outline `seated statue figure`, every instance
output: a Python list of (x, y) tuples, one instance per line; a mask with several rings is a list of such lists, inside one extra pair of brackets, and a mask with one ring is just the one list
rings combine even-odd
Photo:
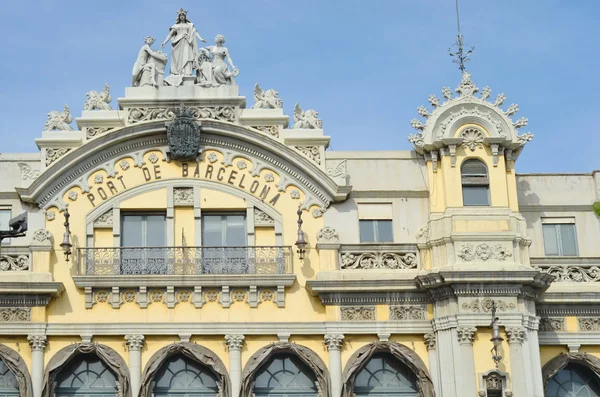
[(151, 46), (156, 40), (152, 37), (149, 36), (144, 38), (145, 44), (140, 50), (135, 64), (134, 64), (132, 76), (132, 87), (142, 87), (148, 85), (156, 87), (162, 86), (165, 67), (167, 62), (167, 55), (163, 52), (152, 49)]
[[(197, 77), (197, 84), (206, 87), (217, 87), (223, 85), (231, 85), (235, 84), (234, 78), (239, 74), (239, 70), (234, 65), (227, 48), (223, 46), (225, 39), (223, 35), (220, 34), (215, 37), (215, 45), (206, 47), (199, 50)], [(232, 70), (229, 69), (228, 64), (230, 65)]]

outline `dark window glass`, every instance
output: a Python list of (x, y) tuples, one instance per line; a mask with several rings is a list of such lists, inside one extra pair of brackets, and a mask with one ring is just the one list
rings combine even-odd
[(472, 159), (464, 162), (461, 168), (461, 176), (463, 199), (463, 206), (490, 206), (489, 189), (489, 180), (486, 166), (480, 160)]
[(126, 214), (122, 216), (121, 225), (121, 243), (123, 247), (162, 247), (166, 245), (166, 218), (165, 214), (157, 213), (153, 214)]
[(206, 247), (216, 247), (225, 246), (234, 247), (236, 246), (240, 247), (246, 245), (246, 222), (245, 215), (239, 214), (232, 214), (228, 215), (204, 215), (202, 218), (202, 244)]
[(359, 220), (360, 242), (393, 242), (392, 220)]
[(576, 233), (575, 228), (575, 224), (568, 223), (553, 224), (547, 223), (542, 225), (542, 230), (543, 234), (545, 255), (550, 256), (578, 256)]

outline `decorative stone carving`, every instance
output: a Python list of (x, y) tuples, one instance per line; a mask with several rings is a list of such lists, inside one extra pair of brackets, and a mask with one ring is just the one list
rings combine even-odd
[(513, 302), (507, 303), (501, 300), (493, 300), (490, 298), (485, 298), (480, 300), (479, 299), (475, 299), (469, 303), (465, 302), (462, 305), (462, 309), (474, 312), (479, 313), (479, 312), (488, 313), (492, 311), (493, 303), (495, 302), (497, 310), (503, 312), (516, 310), (516, 306)]
[(144, 335), (125, 335), (124, 340), (125, 338), (126, 344), (126, 345), (129, 351), (137, 351), (141, 350), (144, 344), (145, 339)]
[(180, 188), (173, 188), (173, 196), (174, 204), (194, 204), (194, 189), (190, 187), (182, 187)]
[(192, 299), (192, 291), (185, 289), (180, 289), (182, 290), (178, 290), (176, 294), (176, 298), (179, 303), (190, 303)]
[(428, 225), (424, 225), (417, 231), (416, 235), (415, 235), (417, 239), (427, 239), (429, 230)]
[(475, 327), (459, 326), (461, 327), (457, 327), (457, 335), (459, 343), (464, 344), (468, 343), (472, 345), (477, 330)]
[(112, 227), (113, 225), (113, 211), (114, 210), (110, 209), (109, 210), (94, 220), (94, 224), (93, 222), (94, 227)]
[(38, 170), (33, 170), (31, 166), (25, 163), (18, 163), (21, 173), (21, 179), (25, 181), (25, 180), (30, 179), (35, 179), (40, 176), (40, 171)]
[(64, 131), (74, 131), (70, 124), (73, 120), (70, 110), (66, 103), (62, 112), (52, 111), (47, 114), (47, 119), (45, 123), (44, 131), (51, 131), (55, 130)]
[(476, 148), (482, 148), (483, 146), (484, 135), (479, 129), (475, 128), (466, 128), (460, 135), (461, 138), (463, 138), (463, 144), (462, 144), (465, 149), (469, 149), (474, 152)]
[(296, 146), (295, 148), (303, 154), (303, 155), (319, 165), (321, 164), (321, 157), (320, 148), (316, 146)]
[(122, 293), (122, 301), (125, 303), (134, 303), (136, 302), (137, 294), (134, 290), (127, 290)]
[(247, 163), (243, 160), (238, 160), (236, 163), (237, 168), (241, 170), (243, 170), (247, 168)]
[(600, 331), (600, 318), (578, 318), (579, 331)]
[(119, 165), (123, 171), (126, 171), (130, 166), (129, 162), (126, 160), (122, 160), (119, 164)]
[(343, 160), (333, 168), (334, 167), (328, 168), (326, 169), (326, 173), (331, 177), (345, 177), (347, 174), (347, 160)]
[(233, 301), (236, 302), (242, 303), (246, 301), (247, 300), (247, 296), (246, 291), (245, 291), (241, 289), (236, 289), (238, 290), (234, 290), (231, 294)]
[(322, 120), (318, 119), (318, 114), (315, 110), (311, 110), (303, 111), (297, 102), (294, 108), (294, 119), (295, 123), (293, 127), (295, 129), (322, 129)]
[(268, 301), (273, 302), (274, 300), (274, 291), (269, 289), (264, 289), (260, 291), (259, 296), (261, 302), (266, 302)]
[(265, 181), (268, 182), (272, 182), (274, 181), (274, 177), (273, 173), (266, 173), (264, 176)]
[(375, 307), (353, 306), (348, 307), (341, 307), (341, 320), (346, 321), (373, 321), (376, 319), (375, 314)]
[(270, 126), (253, 126), (252, 128), (256, 129), (266, 134), (275, 138), (279, 138), (279, 127), (276, 125), (272, 125)]
[(45, 165), (48, 166), (59, 159), (59, 158), (63, 156), (71, 150), (71, 148), (46, 148), (45, 151), (46, 152)]
[(110, 94), (110, 90), (108, 84), (105, 84), (104, 89), (100, 92), (94, 90), (90, 91), (86, 94), (86, 98), (83, 109), (88, 111), (95, 110), (112, 110), (110, 103), (113, 100)]
[(57, 214), (53, 211), (49, 211), (47, 212), (46, 213), (46, 219), (49, 221), (51, 221), (55, 219), (56, 215)]
[(167, 124), (167, 139), (169, 147), (169, 155), (171, 159), (183, 161), (196, 159), (200, 151), (200, 126), (195, 121), (191, 109), (186, 107), (182, 103), (181, 105), (174, 109), (175, 119), (171, 122)]
[[(152, 108), (147, 107), (143, 108), (131, 108), (128, 117), (128, 123), (131, 124), (148, 121), (163, 120), (171, 120), (175, 119), (175, 114), (173, 108)], [(212, 119), (231, 122), (235, 122), (236, 118), (236, 113), (234, 108), (230, 106), (221, 106), (219, 107), (190, 107), (190, 112), (194, 119)]]
[(294, 189), (290, 191), (290, 197), (295, 200), (301, 199), (300, 198), (300, 191), (298, 189)]
[(413, 253), (404, 253), (406, 254), (389, 252), (366, 252), (362, 253), (356, 252), (343, 252), (341, 255), (341, 269), (416, 269), (418, 266), (416, 255)]
[(435, 333), (428, 333), (424, 335), (424, 340), (426, 347), (428, 351), (436, 348), (436, 338)]
[(101, 175), (96, 175), (94, 179), (94, 183), (97, 184), (102, 184), (104, 180), (103, 176)]
[(51, 232), (45, 229), (38, 229), (33, 233), (32, 238), (34, 245), (51, 245), (52, 240), (52, 236)]
[(344, 335), (342, 334), (326, 334), (324, 337), (324, 342), (327, 347), (328, 351), (331, 350), (341, 350), (342, 347), (344, 342)]
[(322, 217), (325, 212), (325, 209), (323, 208), (316, 208), (311, 211), (311, 214), (315, 219), (318, 218)]
[(47, 344), (47, 336), (42, 334), (35, 334), (33, 335), (29, 335), (28, 334), (27, 339), (31, 348), (31, 350), (38, 351), (44, 351), (45, 348)]
[(149, 292), (149, 301), (152, 303), (163, 303), (165, 295), (165, 294), (163, 290), (156, 289)]
[(475, 260), (476, 259), (486, 261), (491, 259), (501, 261), (505, 261), (507, 257), (511, 257), (512, 253), (500, 244), (497, 244), (492, 247), (485, 243), (480, 244), (474, 249), (472, 244), (468, 243), (461, 246), (458, 252), (457, 256), (466, 262)]
[(148, 158), (149, 161), (153, 164), (155, 164), (159, 159), (156, 153), (151, 153)]
[(335, 229), (329, 226), (325, 226), (318, 232), (317, 237), (317, 242), (320, 243), (338, 243), (339, 241), (339, 236)]
[(258, 208), (254, 207), (254, 220), (255, 226), (273, 226), (275, 222), (274, 221), (270, 216)]
[(212, 152), (207, 156), (207, 160), (211, 163), (213, 163), (217, 161), (218, 159), (218, 157), (216, 153)]
[(389, 306), (389, 314), (390, 320), (398, 321), (407, 320), (422, 320), (426, 319), (426, 312), (424, 306)]
[(0, 271), (25, 271), (30, 270), (31, 263), (29, 255), (19, 254), (0, 254)]
[(68, 194), (68, 198), (72, 201), (76, 201), (78, 197), (78, 193), (75, 191), (70, 191)]
[(256, 83), (254, 89), (254, 94), (255, 104), (250, 109), (283, 109), (283, 104), (282, 100), (278, 96), (278, 92), (272, 89), (265, 91), (260, 87), (259, 83)]
[(507, 338), (509, 344), (516, 343), (522, 344), (524, 340), (525, 334), (525, 329), (521, 327), (507, 327), (506, 326), (505, 331)]
[(235, 350), (240, 351), (243, 346), (245, 338), (245, 336), (243, 335), (225, 335), (225, 343), (229, 351)]
[(540, 266), (540, 270), (556, 277), (555, 282), (600, 282), (600, 267), (596, 266), (585, 267), (565, 265), (557, 265), (553, 266)]
[(501, 376), (499, 374), (495, 373), (491, 373), (491, 374), (485, 377), (485, 387), (486, 391), (495, 390), (502, 390), (503, 388), (503, 380)]
[(216, 87), (224, 85), (231, 85), (235, 84), (234, 77), (239, 76), (239, 71), (234, 64), (227, 48), (223, 46), (226, 40), (222, 34), (218, 34), (215, 38), (215, 45), (199, 49), (199, 62), (197, 84), (204, 87)]
[(565, 322), (565, 318), (541, 318), (539, 325), (539, 331), (550, 331), (554, 332), (559, 331), (566, 331)]
[(87, 139), (91, 139), (103, 134), (113, 129), (114, 128), (106, 127), (86, 127), (86, 135)]
[(140, 50), (133, 68), (132, 77), (132, 87), (142, 87), (147, 85), (155, 87), (162, 86), (164, 73), (167, 60), (167, 56), (164, 52), (155, 50), (151, 48), (152, 44), (156, 41), (153, 37), (148, 36), (144, 38), (144, 44)]
[(102, 290), (100, 290), (95, 293), (95, 301), (98, 303), (108, 303), (109, 301), (110, 295), (108, 291)]
[(0, 322), (10, 322), (27, 321), (31, 321), (31, 307), (10, 307), (8, 308), (0, 308)]
[(219, 292), (216, 290), (209, 290), (205, 292), (205, 301), (208, 303), (213, 302), (217, 302), (219, 298)]

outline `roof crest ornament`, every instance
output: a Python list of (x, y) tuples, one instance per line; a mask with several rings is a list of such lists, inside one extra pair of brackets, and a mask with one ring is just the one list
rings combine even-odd
[[(452, 51), (450, 47), (448, 50), (450, 55), (453, 59), (453, 63), (458, 64), (460, 71), (464, 74), (466, 70), (465, 64), (470, 61), (470, 55), (474, 52), (474, 47), (471, 47), (465, 44), (463, 37), (460, 30), (459, 7), (458, 0), (456, 0), (456, 6), (457, 28), (458, 33), (456, 41), (453, 46), (457, 48), (457, 51)], [(465, 52), (465, 46), (466, 45), (467, 48)]]

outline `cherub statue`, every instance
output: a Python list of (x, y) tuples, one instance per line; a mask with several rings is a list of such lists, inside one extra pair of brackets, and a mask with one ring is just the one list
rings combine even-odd
[(108, 84), (105, 84), (103, 91), (99, 92), (92, 90), (86, 94), (86, 100), (84, 104), (84, 110), (112, 110), (110, 103), (112, 99), (110, 94), (110, 90)]
[(51, 131), (55, 130), (64, 131), (73, 131), (73, 128), (69, 125), (73, 119), (67, 104), (65, 106), (62, 112), (54, 111), (49, 112), (46, 119), (44, 131)]
[(278, 92), (272, 89), (265, 91), (256, 83), (254, 88), (254, 92), (255, 104), (250, 108), (255, 109), (279, 109), (283, 108), (283, 104), (282, 100), (278, 96)]
[(322, 129), (322, 120), (318, 119), (318, 114), (315, 110), (311, 110), (303, 111), (297, 102), (294, 108), (294, 119), (295, 123), (293, 127), (295, 129)]

